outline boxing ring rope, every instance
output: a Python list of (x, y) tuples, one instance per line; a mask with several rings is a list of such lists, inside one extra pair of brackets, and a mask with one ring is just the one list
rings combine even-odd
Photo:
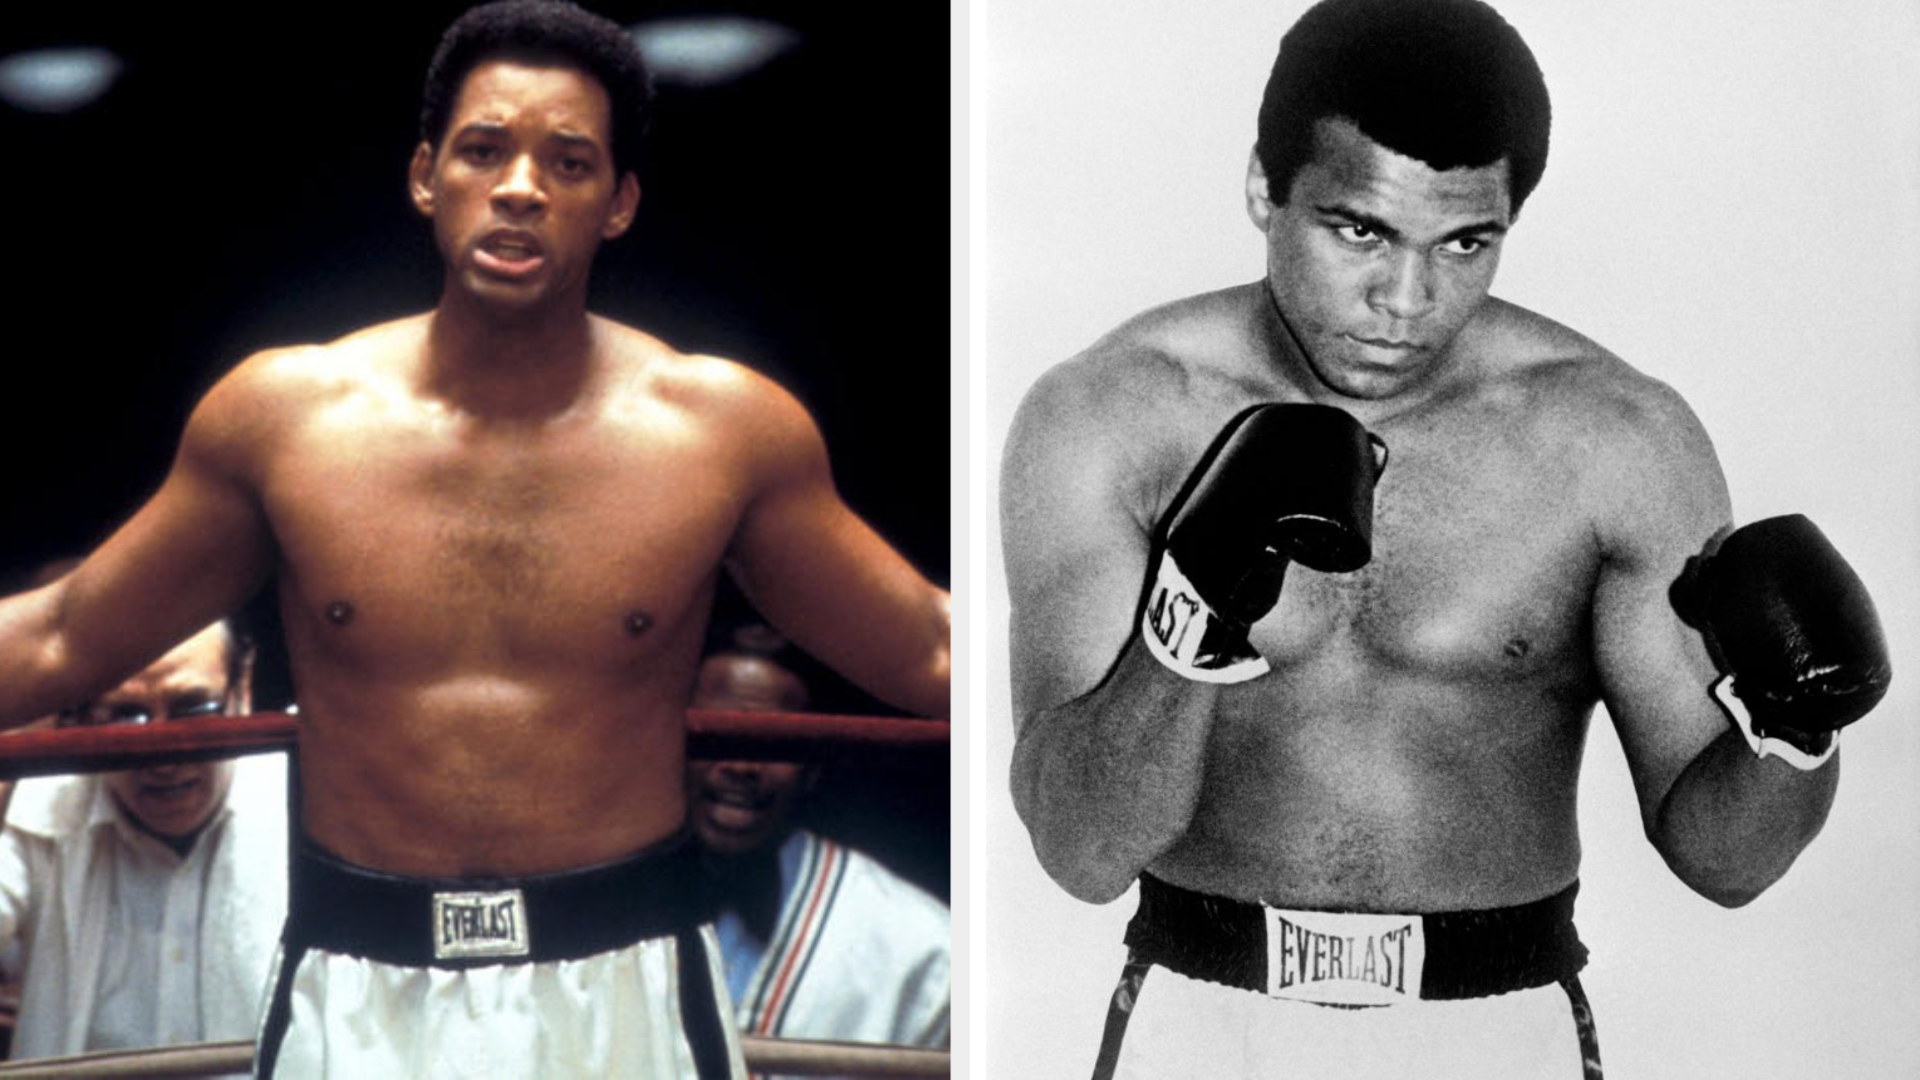
[[(154, 724), (11, 731), (0, 735), (0, 781), (42, 775), (126, 769), (145, 764), (186, 761), (290, 749), (298, 739), (299, 718), (282, 712)], [(762, 711), (688, 709), (688, 757), (718, 760), (766, 760), (817, 763), (916, 758), (948, 750), (951, 724), (945, 721)], [(948, 1077), (951, 1061), (946, 1051), (889, 1045), (772, 1038), (742, 1034), (741, 1042), (750, 1071), (805, 1075), (841, 1075), (887, 1077)], [(249, 1040), (136, 1050), (103, 1052), (0, 1064), (0, 1078), (11, 1080), (195, 1077), (249, 1071), (253, 1047)]]
[[(130, 1051), (105, 1051), (67, 1057), (38, 1059), (0, 1065), (0, 1077), (9, 1080), (153, 1080), (160, 1078), (197, 1077), (246, 1072), (251, 1068), (253, 1045), (250, 1041), (229, 1041)], [(828, 1075), (886, 1077), (948, 1077), (950, 1055), (944, 1051), (908, 1047), (815, 1040), (792, 1040), (743, 1035), (741, 1041), (749, 1071), (800, 1075)]]
[[(12, 731), (0, 736), (0, 780), (42, 775), (123, 769), (152, 764), (290, 749), (297, 737), (299, 718), (285, 713), (259, 713), (248, 716), (204, 718), (186, 722)], [(945, 751), (951, 738), (949, 721), (762, 711), (688, 709), (687, 713), (688, 757), (716, 760), (760, 760), (827, 763), (924, 756), (928, 751)]]

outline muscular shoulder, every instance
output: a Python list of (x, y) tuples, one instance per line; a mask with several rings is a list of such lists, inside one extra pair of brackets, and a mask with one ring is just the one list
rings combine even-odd
[(1243, 289), (1200, 295), (1147, 311), (1112, 330), (1083, 352), (1049, 369), (1028, 390), (1015, 416), (1003, 464), (1006, 485), (1013, 493), (1027, 483), (1089, 485), (1120, 493), (1143, 515), (1160, 503), (1161, 488), (1182, 478), (1207, 440), (1235, 413), (1267, 395), (1241, 373), (1251, 344)]
[(401, 369), (409, 357), (417, 357), (424, 332), (424, 316), (376, 325), (331, 342), (270, 348), (250, 355), (219, 380), (200, 402), (189, 422), (184, 448), (228, 467), (229, 471), (246, 472), (314, 412), (351, 396), (397, 392), (404, 382)]
[(1703, 466), (1714, 451), (1692, 408), (1673, 389), (1578, 333), (1521, 307), (1502, 304), (1491, 329), (1498, 343), (1495, 384), (1518, 393), (1535, 424), (1564, 440), (1578, 440), (1581, 449), (1606, 461), (1647, 464), (1647, 459), (1678, 459)]
[(1511, 305), (1502, 304), (1491, 329), (1503, 358), (1492, 384), (1515, 396), (1517, 428), (1531, 432), (1538, 443), (1555, 445), (1578, 461), (1582, 487), (1604, 535), (1650, 515), (1665, 520), (1717, 520), (1726, 514), (1724, 479), (1710, 439), (1690, 405), (1669, 385), (1641, 371), (1603, 347), (1557, 323)]
[(608, 340), (615, 363), (614, 386), (610, 407), (628, 423), (644, 425), (658, 434), (663, 424), (676, 426), (685, 436), (702, 440), (719, 452), (734, 454), (750, 462), (779, 462), (825, 454), (817, 426), (802, 402), (773, 379), (738, 361), (708, 354), (684, 352), (641, 330), (596, 318), (596, 329)]
[(1042, 420), (1113, 433), (1123, 440), (1154, 423), (1154, 415), (1219, 402), (1237, 402), (1254, 394), (1240, 372), (1251, 346), (1247, 315), (1247, 288), (1198, 295), (1152, 309), (1121, 324), (1079, 354), (1047, 371), (1028, 393), (1022, 412)]

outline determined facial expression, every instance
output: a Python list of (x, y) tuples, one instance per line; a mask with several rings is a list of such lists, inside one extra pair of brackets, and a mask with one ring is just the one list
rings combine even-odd
[(640, 194), (633, 174), (615, 174), (610, 147), (610, 103), (600, 83), (576, 69), (497, 60), (478, 64), (464, 80), (440, 146), (419, 145), (410, 168), (410, 191), (417, 207), (434, 221), (436, 238), (447, 267), (449, 293), (458, 290), (495, 306), (525, 307), (562, 297), (584, 305), (588, 273), (598, 244), (621, 235), (631, 225)]
[(1320, 121), (1314, 158), (1297, 172), (1284, 206), (1267, 200), (1266, 179), (1256, 159), (1249, 172), (1249, 214), (1268, 239), (1268, 288), (1301, 344), (1314, 376), (1332, 391), (1354, 398), (1382, 400), (1416, 388), (1442, 368), (1456, 336), (1484, 302), (1497, 267), (1501, 242), (1511, 222), (1507, 163), (1440, 171), (1381, 146), (1345, 120)]

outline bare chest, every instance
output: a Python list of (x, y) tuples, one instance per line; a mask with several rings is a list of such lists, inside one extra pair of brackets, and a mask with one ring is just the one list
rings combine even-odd
[(1488, 438), (1449, 441), (1402, 437), (1376, 491), (1372, 563), (1352, 574), (1324, 574), (1300, 566), (1290, 567), (1278, 606), (1254, 630), (1254, 642), (1277, 670), (1336, 663), (1358, 678), (1399, 674), (1449, 684), (1555, 682), (1583, 679), (1588, 669), (1590, 600), (1600, 559), (1574, 464), (1524, 443)]
[(528, 654), (597, 652), (653, 638), (697, 613), (740, 514), (738, 487), (702, 432), (668, 424), (651, 430), (591, 425), (560, 431), (476, 432), (437, 422), (353, 417), (324, 418), (301, 433), (292, 450), (280, 456), (265, 488), (267, 509), (283, 554), (290, 622), (306, 621), (323, 640), (401, 647), (410, 655), (428, 657), (475, 648)]

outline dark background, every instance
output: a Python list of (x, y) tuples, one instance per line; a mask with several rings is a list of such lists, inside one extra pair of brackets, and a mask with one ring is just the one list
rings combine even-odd
[[(177, 5), (38, 5), (0, 27), (0, 55), (43, 46), (105, 46), (126, 64), (108, 95), (77, 113), (40, 116), (0, 105), (0, 193), (4, 199), (7, 422), (0, 424), (6, 495), (0, 566), (10, 579), (51, 557), (91, 549), (159, 484), (191, 405), (224, 372), (261, 347), (328, 340), (365, 325), (431, 308), (441, 280), (429, 230), (406, 199), (405, 168), (415, 141), (420, 81), (440, 32), (466, 3), (351, 3), (201, 11)], [(798, 46), (738, 82), (696, 89), (661, 81), (637, 226), (600, 254), (592, 307), (686, 349), (730, 356), (773, 376), (806, 403), (824, 431), (843, 497), (931, 578), (949, 577), (946, 10), (863, 17), (864, 4), (589, 4), (619, 23), (718, 11), (769, 19), (799, 32)], [(902, 769), (829, 772), (810, 805), (815, 824), (871, 850), (942, 896), (947, 895), (948, 772), (942, 761)], [(811, 670), (820, 711), (893, 712), (820, 669)], [(267, 657), (260, 707), (282, 705), (289, 691)], [(750, 614), (731, 593), (722, 597), (714, 637)], [(270, 605), (254, 604), (270, 647)]]

